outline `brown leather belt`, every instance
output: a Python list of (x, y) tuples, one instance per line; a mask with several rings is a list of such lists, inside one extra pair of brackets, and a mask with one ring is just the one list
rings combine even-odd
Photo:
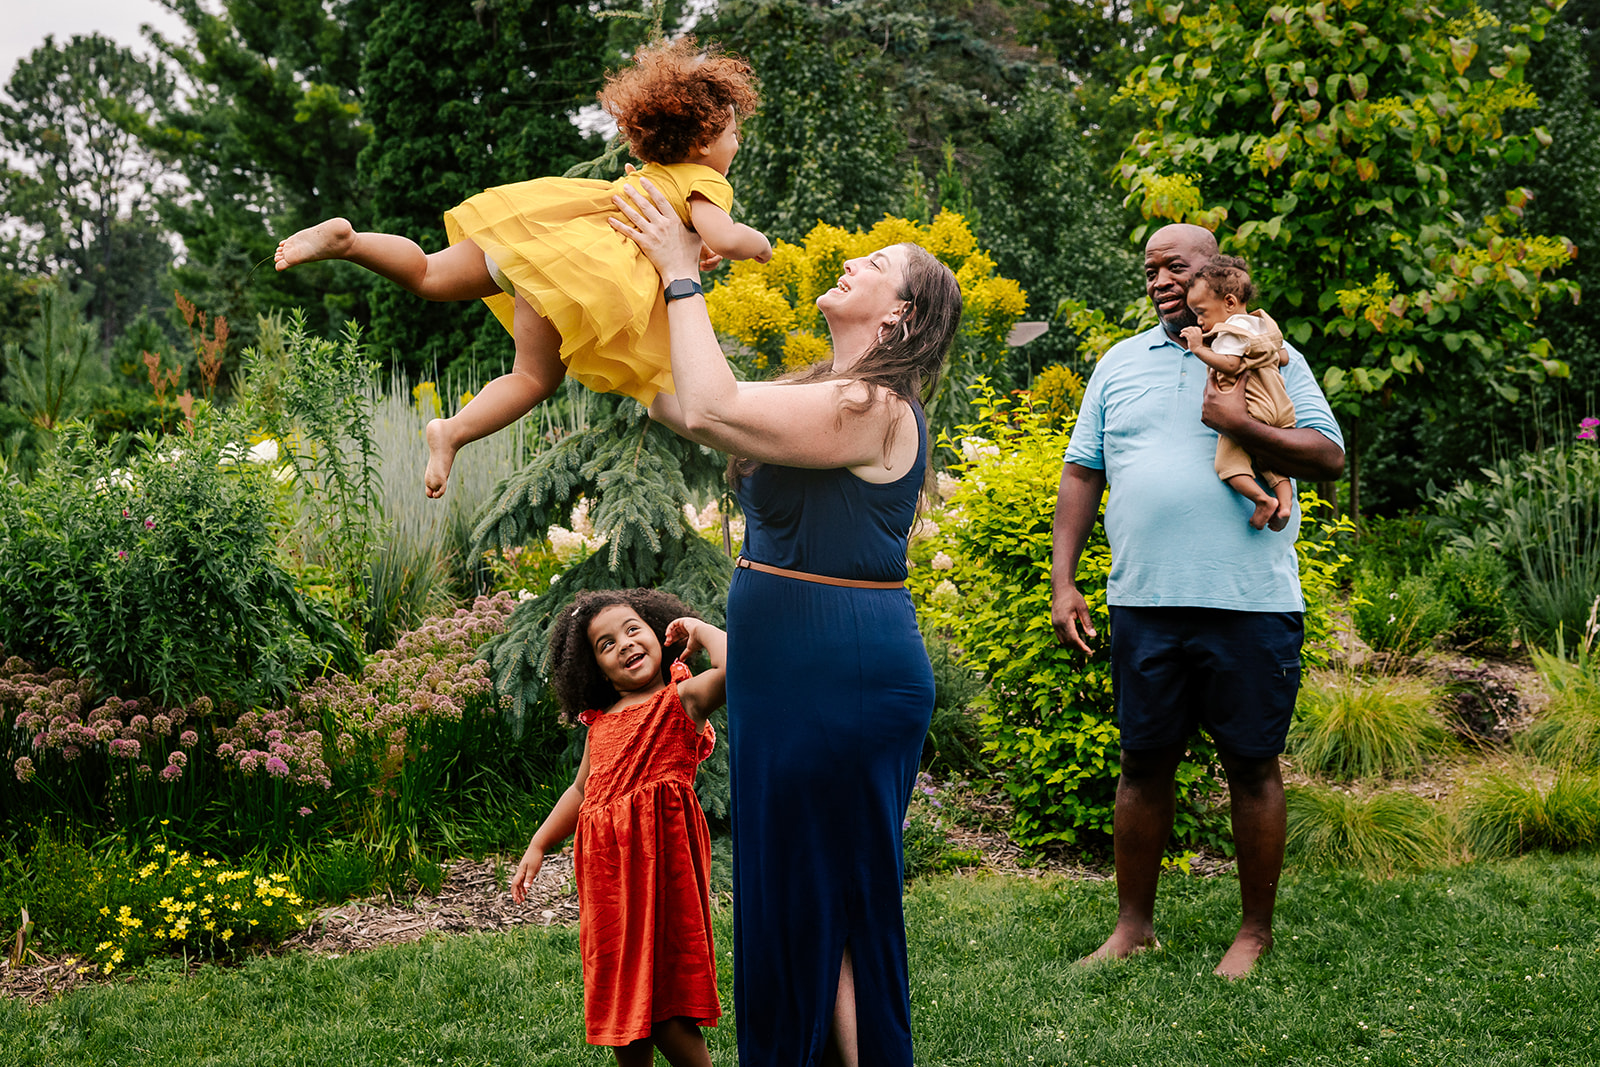
[(904, 581), (875, 581), (847, 579), (786, 569), (752, 561), (741, 556), (736, 561), (737, 567), (773, 574), (793, 579), (833, 586), (868, 589), (904, 589)]

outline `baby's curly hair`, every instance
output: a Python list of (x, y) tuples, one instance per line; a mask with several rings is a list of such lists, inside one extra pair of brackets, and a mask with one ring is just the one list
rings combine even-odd
[(565, 608), (552, 626), (549, 635), (553, 685), (561, 707), (562, 721), (571, 723), (583, 710), (608, 708), (619, 699), (619, 694), (600, 669), (589, 640), (588, 628), (594, 617), (607, 608), (618, 605), (631, 607), (653, 631), (663, 647), (662, 682), (669, 682), (671, 665), (682, 646), (668, 647), (665, 638), (666, 626), (679, 617), (701, 617), (676, 597), (658, 590), (636, 588), (582, 592)]
[(1246, 306), (1256, 299), (1257, 291), (1250, 275), (1246, 261), (1239, 257), (1218, 255), (1195, 272), (1194, 280), (1204, 280), (1211, 291), (1220, 298), (1231, 296)]
[(758, 84), (748, 63), (711, 45), (702, 50), (691, 36), (642, 48), (631, 65), (609, 75), (598, 96), (603, 108), (615, 118), (634, 155), (645, 162), (661, 164), (687, 162), (695, 149), (713, 142), (727, 126), (730, 107), (740, 124), (759, 107)]

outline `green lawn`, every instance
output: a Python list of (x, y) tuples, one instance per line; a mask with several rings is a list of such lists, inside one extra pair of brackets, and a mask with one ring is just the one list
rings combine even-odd
[[(1249, 980), (1230, 986), (1209, 974), (1232, 934), (1237, 892), (1232, 879), (1173, 876), (1164, 883), (1157, 920), (1166, 949), (1125, 963), (1078, 969), (1072, 961), (1098, 944), (1114, 914), (1110, 883), (943, 877), (917, 884), (908, 897), (918, 1064), (1222, 1065), (1583, 1064), (1600, 1062), (1600, 859), (1541, 857), (1435, 871), (1377, 884), (1352, 875), (1289, 874), (1281, 897), (1277, 950)], [(529, 929), (507, 934), (442, 939), (335, 960), (290, 956), (184, 978), (155, 974), (128, 984), (93, 987), (37, 1009), (0, 1001), (0, 1064), (83, 1065), (460, 1065), (604, 1064), (610, 1053), (583, 1046), (576, 932), (564, 929)], [(735, 1064), (732, 1017), (708, 1035), (716, 1063)], [(722, 974), (725, 1004), (731, 1013), (731, 970)], [(730, 915), (723, 913), (717, 930), (726, 951)]]

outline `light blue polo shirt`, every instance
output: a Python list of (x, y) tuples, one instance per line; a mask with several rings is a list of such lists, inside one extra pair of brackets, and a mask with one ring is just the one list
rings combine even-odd
[[(1157, 327), (1112, 346), (1091, 375), (1064, 461), (1105, 472), (1109, 493), (1104, 522), (1112, 554), (1107, 602), (1129, 607), (1192, 606), (1255, 611), (1302, 611), (1303, 603), (1294, 548), (1301, 517), (1297, 501), (1290, 524), (1283, 531), (1253, 530), (1247, 522), (1255, 506), (1216, 476), (1214, 460), (1218, 434), (1201, 423), (1201, 402), (1206, 382), (1206, 365)], [(1281, 369), (1299, 428), (1314, 428), (1343, 448), (1341, 432), (1304, 356), (1289, 346), (1290, 362)]]

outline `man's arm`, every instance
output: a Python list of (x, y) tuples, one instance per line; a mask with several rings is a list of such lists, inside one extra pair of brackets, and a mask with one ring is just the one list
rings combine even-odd
[(1238, 386), (1227, 392), (1217, 390), (1209, 374), (1203, 397), (1201, 419), (1206, 426), (1230, 437), (1250, 454), (1259, 469), (1271, 469), (1293, 478), (1308, 481), (1334, 481), (1342, 475), (1344, 464), (1344, 451), (1340, 446), (1316, 429), (1299, 427), (1283, 429), (1255, 420), (1247, 411), (1244, 385), (1246, 372), (1240, 376)]
[(1053, 522), (1051, 584), (1052, 596), (1051, 621), (1059, 643), (1088, 653), (1092, 651), (1079, 631), (1091, 638), (1097, 636), (1087, 604), (1075, 583), (1076, 568), (1097, 517), (1106, 482), (1104, 471), (1068, 462), (1063, 467)]

